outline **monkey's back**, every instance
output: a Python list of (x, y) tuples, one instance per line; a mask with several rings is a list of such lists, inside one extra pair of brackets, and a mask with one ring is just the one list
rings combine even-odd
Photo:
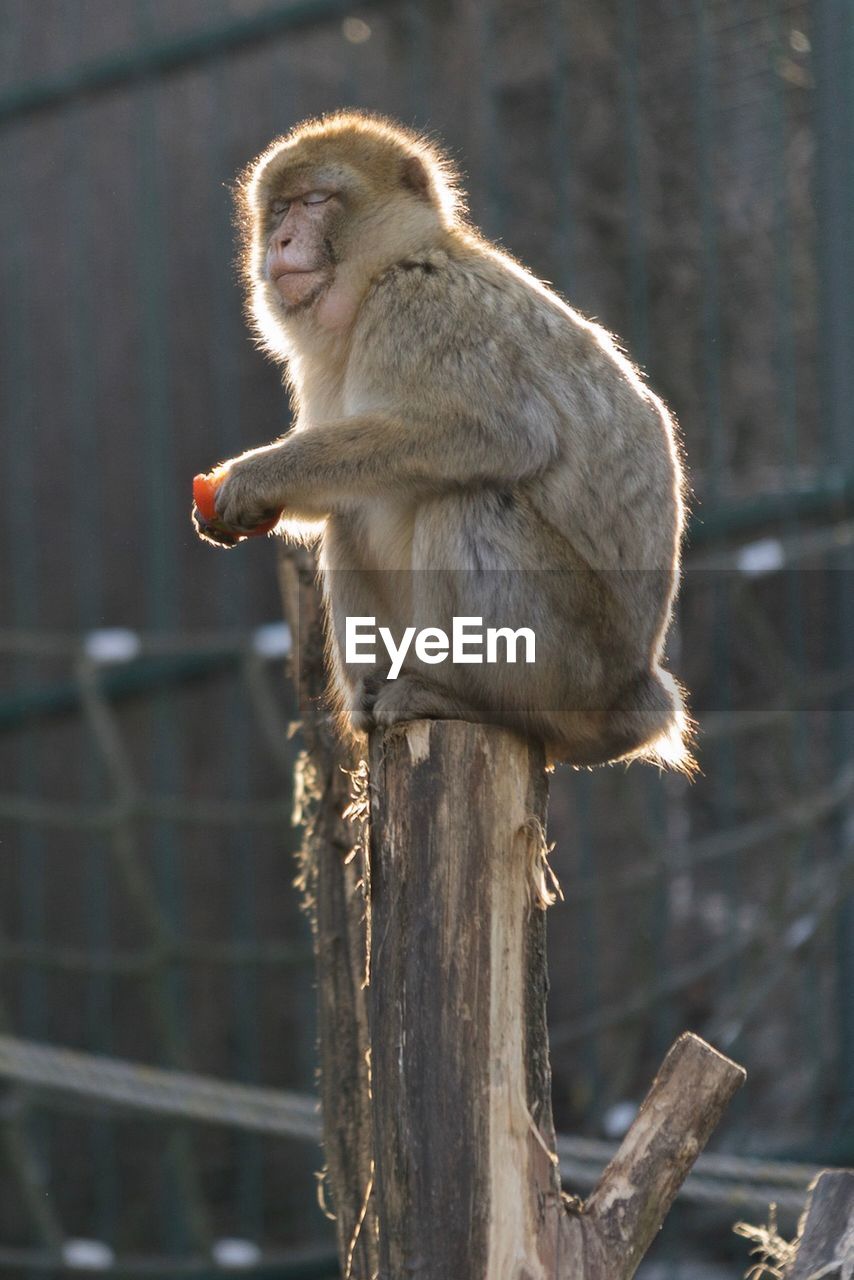
[[(391, 411), (419, 419), (450, 416), (460, 423), (458, 449), (465, 450), (467, 432), (488, 432), (494, 439), (498, 471), (502, 444), (512, 436), (543, 463), (521, 481), (508, 474), (508, 486), (522, 488), (547, 521), (593, 569), (675, 573), (682, 527), (682, 478), (672, 419), (607, 333), (577, 313), (514, 261), (469, 234), (449, 237), (448, 248), (414, 255), (381, 274), (363, 303), (355, 331), (345, 385), (346, 412)], [(395, 404), (387, 403), (387, 387), (395, 387)]]

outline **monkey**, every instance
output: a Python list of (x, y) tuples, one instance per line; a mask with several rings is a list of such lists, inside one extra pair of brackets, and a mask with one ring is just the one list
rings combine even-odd
[[(344, 111), (304, 122), (273, 142), (238, 178), (236, 198), (248, 316), (260, 346), (284, 367), (295, 423), (281, 439), (233, 458), (217, 495), (217, 513), (231, 529), (246, 532), (282, 510), (277, 533), (319, 541), (318, 564), (325, 606), (331, 699), (343, 730), (356, 736), (420, 717), (501, 724), (544, 743), (549, 760), (582, 767), (639, 759), (691, 772), (690, 723), (679, 684), (663, 665), (663, 649), (677, 588), (686, 502), (681, 450), (674, 419), (609, 333), (577, 311), (471, 223), (457, 170), (436, 142), (378, 114)], [(394, 680), (381, 646), (363, 662), (347, 661), (347, 619), (369, 619), (398, 637), (410, 626), (448, 632), (460, 616), (500, 628), (530, 628), (537, 638), (534, 663), (439, 662), (425, 647), (409, 652)]]

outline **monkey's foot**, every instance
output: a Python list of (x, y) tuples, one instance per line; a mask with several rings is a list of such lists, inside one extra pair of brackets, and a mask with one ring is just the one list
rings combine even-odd
[(388, 727), (401, 722), (424, 718), (441, 719), (458, 719), (477, 722), (483, 720), (483, 713), (449, 693), (427, 684), (417, 677), (405, 674), (392, 681), (385, 681), (374, 699), (372, 710), (374, 722), (379, 727)]
[(385, 678), (382, 672), (373, 672), (360, 678), (352, 693), (350, 703), (350, 720), (355, 731), (359, 733), (369, 733), (376, 727), (374, 708), (378, 696), (385, 682)]

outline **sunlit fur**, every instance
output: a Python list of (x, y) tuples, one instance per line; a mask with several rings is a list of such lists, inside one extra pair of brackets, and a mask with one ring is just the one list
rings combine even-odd
[[(422, 716), (501, 722), (545, 741), (551, 757), (581, 766), (640, 756), (674, 768), (691, 769), (685, 738), (689, 725), (677, 683), (659, 665), (677, 583), (683, 522), (683, 482), (673, 420), (608, 333), (580, 315), (468, 223), (455, 169), (432, 142), (380, 117), (347, 112), (301, 125), (272, 144), (242, 175), (237, 196), (249, 314), (260, 344), (285, 366), (297, 422), (285, 439), (236, 459), (220, 492), (219, 513), (230, 523), (249, 528), (271, 509), (284, 507), (283, 532), (319, 532), (334, 696), (342, 723), (357, 732)], [(538, 637), (534, 668), (406, 664), (400, 679), (388, 681), (378, 652), (377, 670), (343, 668), (343, 620), (353, 614), (374, 616), (398, 637), (406, 625), (450, 628), (453, 615), (481, 616), (485, 626), (532, 626)], [(265, 251), (276, 224), (270, 204), (310, 190), (335, 193), (321, 213), (304, 216), (334, 255), (335, 272), (312, 305), (290, 312), (266, 275)]]

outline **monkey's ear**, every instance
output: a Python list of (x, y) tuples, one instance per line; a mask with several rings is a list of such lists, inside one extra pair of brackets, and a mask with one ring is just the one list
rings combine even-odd
[(406, 158), (403, 162), (401, 173), (402, 185), (421, 198), (429, 200), (431, 195), (429, 175), (425, 165), (419, 157), (414, 155)]

